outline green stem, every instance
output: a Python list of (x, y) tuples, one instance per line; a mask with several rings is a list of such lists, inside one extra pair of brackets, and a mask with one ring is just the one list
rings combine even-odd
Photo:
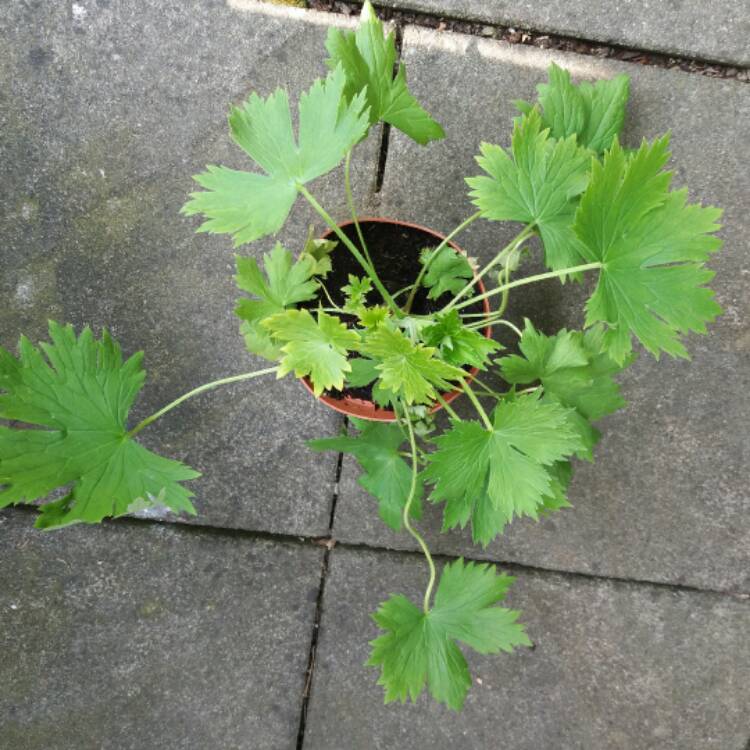
[(472, 402), (485, 425), (485, 426), (489, 431), (493, 431), (494, 428), (487, 414), (478, 399), (469, 385), (466, 381), (461, 381), (463, 390)]
[(474, 382), (478, 384), (487, 394), (498, 399), (502, 398), (503, 395), (495, 391), (485, 384), (476, 376), (474, 376)]
[[(469, 299), (455, 306), (458, 310), (482, 300), (502, 293), (507, 289), (511, 289), (520, 286), (548, 279), (557, 278), (569, 274), (602, 268), (602, 262), (596, 262), (585, 264), (523, 278), (501, 286)], [(450, 306), (448, 306), (439, 312), (445, 313)]]
[(451, 233), (447, 235), (422, 265), (422, 267), (414, 284), (412, 290), (404, 308), (405, 312), (409, 313), (413, 304), (415, 296), (430, 265), (442, 249), (447, 245), (450, 240), (462, 231), (474, 221), (480, 217), (482, 212), (479, 211), (469, 217), (454, 229)]
[(430, 610), (430, 600), (436, 577), (436, 570), (434, 562), (426, 543), (420, 534), (410, 525), (410, 509), (416, 493), (418, 471), (416, 442), (408, 411), (404, 410), (404, 415), (407, 427), (411, 451), (412, 465), (412, 474), (409, 494), (403, 509), (403, 524), (406, 529), (419, 544), (428, 564), (430, 572), (429, 581), (423, 599), (423, 610), (426, 615)]
[(449, 404), (440, 394), (436, 392), (436, 399), (450, 416), (455, 420), (462, 421), (458, 414), (453, 409)]
[(469, 323), (463, 327), (469, 330), (476, 330), (484, 328), (490, 325), (495, 325), (497, 324), (504, 325), (512, 330), (520, 337), (522, 336), (522, 331), (511, 322), (500, 317), (489, 317), (481, 322)]
[[(502, 294), (501, 301), (496, 313), (500, 316), (504, 314), (508, 304), (509, 298), (509, 290), (507, 287)], [(510, 278), (510, 267), (507, 261), (504, 270), (504, 277), (503, 284), (507, 285)], [(502, 270), (499, 275), (499, 276), (503, 274)]]
[(304, 185), (298, 184), (297, 189), (305, 198), (331, 229), (349, 250), (370, 278), (385, 302), (386, 302), (396, 316), (400, 318), (403, 314), (381, 282), (374, 269), (367, 261), (352, 242), (335, 222), (332, 218), (305, 187)]
[(223, 378), (200, 386), (192, 390), (181, 396), (153, 414), (143, 420), (127, 433), (126, 437), (132, 438), (143, 429), (186, 400), (201, 393), (223, 385), (250, 379), (264, 375), (273, 373), (277, 371), (277, 365), (263, 370)]
[(361, 246), (362, 250), (367, 261), (374, 270), (374, 266), (362, 233), (354, 203), (353, 193), (352, 193), (350, 177), (350, 167), (351, 157), (353, 149), (348, 149), (345, 160), (344, 177), (345, 190), (348, 207), (352, 217)]
[(455, 307), (457, 302), (465, 295), (473, 290), (477, 281), (482, 278), (493, 268), (500, 263), (504, 261), (506, 257), (528, 238), (535, 233), (534, 225), (527, 225), (517, 236), (501, 250), (496, 255), (474, 278), (474, 279), (458, 292), (451, 301), (441, 312), (446, 312)]

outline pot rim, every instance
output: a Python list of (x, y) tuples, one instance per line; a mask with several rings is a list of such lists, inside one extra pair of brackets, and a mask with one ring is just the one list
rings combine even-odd
[[(345, 415), (370, 421), (385, 422), (392, 422), (396, 420), (396, 414), (391, 410), (378, 407), (373, 401), (346, 396), (342, 398), (336, 398), (323, 394), (319, 396), (315, 396), (311, 382), (307, 376), (299, 379), (307, 391), (318, 400), (330, 408)], [(446, 236), (421, 224), (382, 217), (363, 216), (358, 218), (359, 223), (383, 223), (404, 226), (419, 230), (436, 238), (442, 243)], [(455, 390), (441, 395), (446, 403), (450, 403), (462, 394), (463, 390)], [(479, 368), (473, 367), (467, 373), (467, 382), (471, 383), (479, 372)], [(450, 239), (447, 244), (458, 252), (466, 256), (467, 254), (461, 247)], [(483, 282), (475, 276), (474, 283), (482, 294), (486, 291)], [(354, 220), (339, 221), (337, 225), (341, 228), (353, 225)], [(489, 302), (486, 298), (481, 303), (486, 314), (491, 312)], [(491, 338), (492, 326), (488, 325), (483, 331), (486, 338)], [(441, 410), (443, 405), (438, 402), (430, 410), (431, 414)], [(333, 230), (327, 229), (320, 239), (326, 239), (334, 234)]]

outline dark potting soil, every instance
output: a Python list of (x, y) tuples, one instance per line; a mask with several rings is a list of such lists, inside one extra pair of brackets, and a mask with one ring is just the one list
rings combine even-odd
[[(393, 223), (370, 221), (361, 221), (360, 226), (364, 239), (378, 275), (387, 291), (393, 294), (415, 281), (420, 270), (419, 255), (423, 248), (434, 249), (441, 243), (438, 238), (420, 229)], [(343, 305), (346, 297), (341, 288), (349, 283), (348, 275), (365, 276), (364, 271), (341, 241), (331, 256), (333, 269), (324, 280), (326, 288), (336, 305)], [(438, 311), (451, 300), (452, 294), (446, 293), (434, 301), (428, 298), (428, 290), (422, 286), (417, 293), (411, 310), (413, 314), (424, 315)], [(325, 395), (335, 398), (349, 397), (372, 401), (372, 387), (368, 386), (354, 388), (346, 387), (341, 391), (334, 389), (324, 391)], [(349, 224), (341, 228), (343, 232), (358, 248), (360, 244), (355, 225)], [(328, 307), (328, 301), (321, 289), (317, 299), (302, 305), (311, 308), (317, 307), (319, 302)], [(483, 309), (481, 301), (465, 309), (467, 313), (481, 313)], [(378, 292), (374, 288), (368, 295), (368, 303), (378, 304)], [(343, 315), (340, 319), (350, 326), (356, 325), (356, 317)], [(407, 295), (403, 294), (398, 300), (401, 304), (405, 303)], [(336, 239), (332, 232), (326, 238)]]

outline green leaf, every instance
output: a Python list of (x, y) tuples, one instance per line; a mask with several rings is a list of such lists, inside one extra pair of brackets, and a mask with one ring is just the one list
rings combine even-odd
[(390, 312), (388, 308), (384, 306), (376, 306), (361, 309), (358, 313), (359, 320), (362, 325), (367, 328), (375, 328), (386, 321), (389, 318)]
[(72, 327), (49, 322), (51, 344), (41, 343), (42, 352), (23, 336), (19, 344), (19, 360), (0, 346), (0, 417), (49, 429), (0, 428), (0, 507), (20, 503), (33, 503), (60, 487), (73, 484), (71, 491), (60, 500), (42, 506), (37, 526), (51, 528), (78, 522), (92, 523), (129, 512), (131, 505), (156, 499), (176, 512), (196, 513), (189, 499), (193, 494), (178, 483), (200, 475), (183, 464), (152, 453), (127, 435), (126, 417), (145, 381), (141, 352), (123, 362), (120, 347), (105, 330), (98, 341), (86, 327), (77, 338)]
[(265, 276), (254, 258), (235, 255), (237, 273), (234, 279), (240, 289), (254, 295), (260, 299), (239, 299), (234, 313), (244, 321), (240, 329), (250, 352), (271, 360), (278, 360), (283, 354), (279, 346), (273, 342), (269, 334), (261, 325), (262, 321), (273, 315), (284, 311), (287, 307), (315, 298), (319, 285), (313, 277), (316, 272), (316, 259), (304, 253), (295, 263), (291, 253), (277, 242), (270, 254), (265, 254), (263, 259)]
[[(622, 129), (629, 92), (629, 76), (622, 74), (610, 80), (599, 80), (594, 83), (584, 82), (576, 86), (571, 81), (569, 72), (552, 63), (548, 71), (549, 83), (538, 85), (539, 103), (543, 109), (542, 119), (544, 126), (550, 129), (552, 138), (563, 139), (575, 134), (578, 144), (600, 154), (609, 148)], [(520, 107), (520, 111), (528, 111)]]
[(673, 356), (688, 357), (680, 336), (690, 331), (706, 333), (706, 323), (713, 321), (721, 312), (712, 291), (704, 286), (714, 275), (702, 263), (721, 247), (721, 241), (711, 234), (719, 229), (720, 209), (686, 204), (687, 191), (668, 192), (672, 173), (661, 171), (669, 156), (668, 147), (669, 139), (668, 134), (649, 145), (645, 140), (634, 156), (628, 158), (616, 142), (606, 155), (603, 164), (594, 163), (590, 185), (582, 198), (574, 226), (582, 242), (584, 256), (587, 262), (602, 262), (597, 286), (587, 305), (586, 325), (590, 326), (599, 321), (606, 323), (609, 328), (604, 335), (604, 343), (611, 357), (622, 364), (632, 351), (632, 334), (657, 358), (662, 351)]
[(287, 94), (281, 88), (264, 99), (253, 93), (241, 108), (233, 107), (229, 117), (230, 129), (234, 140), (266, 174), (244, 172), (213, 166), (194, 178), (206, 191), (191, 194), (192, 199), (181, 209), (185, 215), (202, 214), (206, 219), (198, 231), (233, 234), (235, 247), (277, 232), (283, 225), (296, 198), (298, 187), (328, 172), (339, 164), (348, 150), (364, 136), (369, 126), (368, 115), (364, 91), (344, 102), (345, 72), (338, 66), (325, 80), (317, 79), (299, 101), (298, 144), (294, 136)]
[(480, 144), (482, 155), (475, 159), (489, 176), (468, 177), (466, 181), (471, 188), (470, 196), (485, 218), (498, 221), (513, 220), (536, 226), (544, 244), (546, 265), (553, 270), (561, 270), (581, 263), (581, 244), (572, 229), (577, 197), (586, 187), (591, 159), (589, 152), (577, 146), (575, 135), (558, 141), (550, 138), (547, 130), (542, 129), (540, 114), (534, 110), (515, 121), (512, 139), (511, 156), (499, 146), (485, 143)]
[(377, 369), (377, 362), (368, 358), (362, 357), (359, 357), (348, 360), (352, 370), (346, 375), (346, 385), (354, 388), (367, 386), (378, 378), (379, 372)]
[(427, 614), (402, 595), (394, 595), (381, 605), (373, 619), (385, 633), (371, 642), (371, 655), (367, 665), (381, 667), (379, 682), (385, 689), (385, 702), (417, 700), (426, 685), (433, 698), (456, 711), (460, 711), (471, 683), (467, 662), (456, 642), (462, 643), (482, 654), (510, 652), (517, 646), (532, 646), (522, 624), (515, 621), (521, 613), (494, 605), (503, 600), (514, 578), (503, 574), (497, 574), (494, 566), (457, 560), (444, 566), (433, 606)]
[(447, 313), (436, 316), (434, 324), (424, 329), (423, 336), (426, 344), (438, 348), (441, 358), (448, 363), (460, 367), (466, 365), (484, 370), (488, 361), (489, 355), (501, 348), (500, 344), (476, 331), (465, 328), (462, 324), (458, 311), (452, 310)]
[(359, 334), (349, 329), (335, 317), (319, 311), (317, 320), (306, 310), (290, 309), (267, 318), (261, 323), (276, 341), (286, 342), (281, 348), (284, 353), (277, 372), (279, 378), (293, 371), (297, 377), (309, 376), (312, 382), (315, 395), (320, 396), (323, 391), (332, 388), (343, 389), (345, 374), (352, 369), (347, 359), (348, 351), (357, 351), (359, 344)]
[[(428, 299), (437, 299), (443, 294), (447, 292), (455, 294), (465, 287), (468, 280), (473, 279), (473, 271), (466, 257), (448, 246), (444, 246), (431, 262), (426, 272), (422, 282), (429, 290)], [(433, 254), (433, 249), (427, 248), (421, 251), (419, 259), (423, 266)]]
[(393, 31), (385, 37), (383, 25), (377, 17), (370, 2), (366, 0), (362, 8), (360, 24), (354, 32), (330, 28), (325, 46), (331, 56), (326, 62), (331, 69), (341, 65), (346, 74), (346, 85), (345, 94), (349, 100), (358, 95), (366, 95), (369, 108), (369, 121), (372, 125), (381, 120), (392, 125), (420, 144), (444, 137), (444, 131), (419, 104), (407, 89), (405, 67), (401, 63), (395, 78), (393, 72), (396, 59), (395, 35)]
[(499, 402), (494, 412), (494, 429), (490, 432), (477, 422), (453, 420), (451, 430), (436, 438), (437, 450), (428, 456), (429, 463), (423, 474), (424, 480), (435, 484), (430, 498), (436, 502), (445, 502), (443, 529), (466, 525), (471, 519), (473, 539), (486, 546), (514, 517), (529, 516), (536, 519), (546, 503), (545, 499), (556, 494), (549, 468), (555, 463), (567, 458), (581, 448), (581, 441), (575, 426), (570, 419), (570, 411), (555, 403), (546, 403), (539, 400), (538, 394), (525, 394), (513, 400)]
[[(398, 452), (405, 441), (404, 432), (398, 425), (351, 419), (359, 433), (354, 435), (308, 441), (308, 445), (315, 451), (333, 450), (353, 454), (363, 470), (357, 482), (379, 501), (379, 516), (394, 531), (401, 531), (403, 509), (410, 491), (412, 472), (410, 465)], [(410, 515), (417, 519), (421, 517), (421, 499), (423, 492), (422, 481), (418, 480), (416, 493), (410, 509)]]
[(341, 288), (342, 291), (345, 295), (345, 301), (343, 307), (344, 311), (357, 315), (361, 312), (366, 303), (366, 296), (372, 289), (372, 280), (367, 276), (360, 278), (350, 274), (348, 276), (349, 283)]
[(317, 239), (314, 236), (314, 227), (310, 225), (308, 236), (302, 251), (302, 255), (312, 258), (314, 262), (314, 269), (313, 273), (321, 278), (325, 278), (332, 268), (330, 255), (338, 245), (337, 240)]
[(615, 363), (603, 349), (603, 331), (600, 325), (585, 332), (563, 330), (550, 337), (536, 330), (530, 321), (527, 320), (519, 346), (523, 356), (513, 355), (498, 360), (504, 379), (512, 384), (523, 385), (540, 382), (546, 398), (550, 398), (564, 406), (576, 410), (581, 418), (576, 421), (583, 443), (579, 456), (591, 460), (593, 448), (599, 438), (599, 432), (588, 423), (614, 412), (626, 404), (613, 377), (632, 361), (632, 356), (622, 364)]
[(362, 347), (363, 353), (379, 360), (377, 367), (380, 374), (379, 385), (384, 389), (400, 396), (408, 404), (418, 403), (429, 404), (435, 399), (435, 388), (444, 391), (452, 389), (450, 380), (458, 381), (466, 375), (463, 371), (436, 358), (436, 349), (411, 342), (400, 330), (395, 330), (383, 324), (368, 334)]

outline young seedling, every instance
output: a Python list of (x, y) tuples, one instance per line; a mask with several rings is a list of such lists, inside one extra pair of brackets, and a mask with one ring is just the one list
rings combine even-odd
[[(567, 507), (573, 457), (591, 461), (599, 435), (593, 423), (625, 405), (614, 377), (634, 360), (633, 339), (654, 356), (688, 357), (683, 338), (690, 332), (702, 333), (721, 310), (706, 285), (713, 275), (704, 264), (717, 249), (718, 209), (688, 204), (686, 190), (670, 190), (668, 135), (626, 151), (618, 142), (628, 95), (628, 77), (577, 85), (554, 63), (535, 103), (519, 102), (509, 149), (483, 142), (477, 161), (482, 174), (467, 179), (475, 209), (448, 237), (410, 250), (415, 272), (411, 278), (386, 282), (369, 226), (359, 221), (350, 182), (351, 152), (379, 122), (387, 122), (421, 144), (443, 137), (443, 130), (409, 93), (403, 63), (394, 76), (395, 44), (366, 1), (355, 32), (329, 31), (329, 73), (299, 98), (296, 137), (285, 90), (262, 98), (255, 94), (228, 115), (231, 134), (258, 171), (212, 166), (195, 178), (201, 187), (182, 210), (205, 217), (198, 231), (229, 234), (237, 247), (279, 232), (299, 196), (309, 203), (329, 228), (330, 236), (301, 238), (298, 257), (277, 242), (261, 259), (236, 255), (236, 284), (244, 294), (235, 307), (248, 351), (274, 364), (197, 387), (131, 428), (126, 417), (146, 379), (139, 353), (124, 361), (119, 347), (105, 330), (97, 340), (87, 327), (77, 337), (72, 327), (50, 323), (50, 343), (37, 348), (22, 336), (17, 358), (0, 348), (0, 417), (15, 423), (0, 427), (0, 507), (18, 503), (40, 504), (36, 526), (47, 529), (123, 515), (158, 504), (177, 512), (195, 513), (183, 483), (199, 475), (190, 468), (145, 449), (136, 439), (140, 431), (193, 395), (225, 384), (272, 374), (306, 378), (313, 393), (346, 408), (346, 391), (365, 390), (381, 422), (350, 418), (348, 434), (311, 441), (312, 449), (351, 453), (361, 465), (360, 484), (377, 500), (380, 517), (391, 529), (411, 534), (424, 554), (429, 576), (421, 602), (395, 594), (382, 604), (373, 618), (383, 633), (373, 641), (369, 664), (379, 668), (386, 701), (416, 699), (426, 686), (433, 698), (459, 711), (472, 681), (460, 644), (485, 654), (531, 645), (516, 611), (500, 606), (513, 580), (490, 565), (455, 560), (438, 571), (423, 536), (416, 530), (425, 500), (442, 506), (444, 530), (469, 526), (474, 541), (487, 546), (514, 518), (537, 518)], [(597, 280), (586, 306), (584, 329), (544, 333), (527, 319), (521, 329), (505, 317), (512, 291), (541, 280), (577, 281), (589, 275)], [(513, 222), (519, 231), (483, 268), (475, 268), (449, 241), (478, 220)], [(310, 183), (341, 165), (352, 225), (338, 225), (311, 191)], [(548, 272), (523, 277), (516, 276), (531, 238), (539, 238)], [(517, 336), (517, 351), (499, 356), (500, 345), (482, 333), (490, 324), (505, 327)], [(462, 419), (450, 404), (456, 390), (464, 394), (477, 416)], [(438, 431), (430, 413), (437, 407), (449, 413), (448, 427)], [(506, 386), (485, 386), (485, 371), (500, 377)], [(48, 500), (54, 489), (71, 487), (60, 499)], [(341, 283), (331, 284), (337, 269), (345, 269)]]

